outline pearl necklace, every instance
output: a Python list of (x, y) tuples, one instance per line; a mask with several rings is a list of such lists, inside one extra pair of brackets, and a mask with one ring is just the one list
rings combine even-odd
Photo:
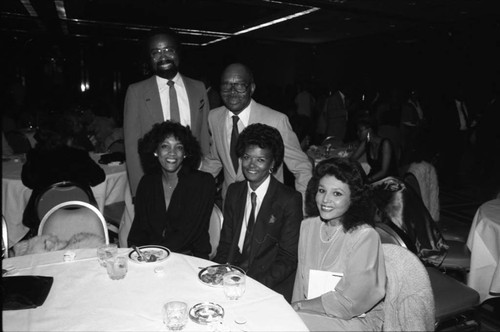
[[(326, 229), (326, 225), (323, 221), (320, 227), (320, 239), (324, 242), (331, 242), (333, 239), (337, 234), (341, 228), (342, 227), (340, 224), (336, 226), (333, 227), (335, 227), (335, 231), (331, 234), (330, 235), (327, 227)], [(325, 238), (326, 236), (326, 240)]]

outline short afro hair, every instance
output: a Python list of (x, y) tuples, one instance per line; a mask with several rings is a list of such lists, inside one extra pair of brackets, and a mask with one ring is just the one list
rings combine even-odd
[(256, 123), (250, 125), (244, 129), (240, 135), (239, 135), (236, 147), (236, 155), (241, 158), (249, 146), (257, 146), (262, 149), (269, 149), (273, 157), (274, 165), (273, 174), (280, 167), (283, 162), (284, 154), (284, 144), (280, 133), (276, 128), (260, 123)]

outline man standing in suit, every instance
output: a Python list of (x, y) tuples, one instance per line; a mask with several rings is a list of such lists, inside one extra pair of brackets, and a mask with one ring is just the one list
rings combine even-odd
[[(288, 168), (295, 175), (295, 189), (304, 196), (308, 182), (312, 174), (312, 165), (308, 158), (301, 148), (297, 136), (293, 131), (287, 116), (254, 101), (252, 97), (256, 87), (252, 73), (248, 67), (239, 63), (230, 64), (222, 73), (220, 91), (224, 106), (211, 110), (208, 119), (210, 132), (212, 136), (212, 143), (210, 147), (210, 152), (203, 160), (201, 170), (208, 172), (215, 176), (223, 169), (224, 175), (224, 180), (221, 197), (225, 198), (227, 188), (231, 183), (245, 180), (241, 167), (239, 159), (236, 155), (235, 148), (238, 135), (249, 125), (255, 123), (263, 123), (275, 128), (279, 131), (284, 142), (284, 161)], [(280, 166), (275, 175), (278, 180), (283, 182), (283, 170)]]
[(154, 124), (168, 120), (176, 121), (185, 126), (189, 126), (194, 136), (199, 140), (203, 154), (209, 153), (209, 137), (207, 121), (209, 109), (209, 103), (205, 87), (202, 82), (188, 78), (179, 73), (180, 54), (180, 45), (174, 32), (168, 29), (151, 31), (147, 39), (147, 48), (151, 69), (154, 75), (147, 79), (130, 85), (126, 94), (124, 110), (124, 135), (127, 171), (132, 195), (134, 198), (139, 181), (144, 174), (138, 152), (138, 140), (151, 129)]

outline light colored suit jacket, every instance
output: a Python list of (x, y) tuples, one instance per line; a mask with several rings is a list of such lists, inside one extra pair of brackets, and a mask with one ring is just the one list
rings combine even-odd
[[(144, 136), (152, 127), (155, 123), (159, 123), (164, 121), (159, 92), (157, 84), (156, 77), (153, 76), (145, 80), (130, 85), (127, 91), (124, 108), (124, 133), (126, 160), (127, 171), (132, 195), (134, 197), (140, 180), (144, 173), (143, 172), (138, 151), (138, 140)], [(183, 81), (186, 89), (190, 107), (191, 117), (191, 131), (200, 143), (203, 154), (207, 154), (209, 150), (210, 139), (208, 131), (208, 120), (209, 104), (206, 89), (203, 83), (181, 75)]]
[[(255, 123), (262, 123), (276, 128), (281, 134), (284, 144), (285, 149), (284, 154), (284, 161), (288, 168), (295, 175), (295, 189), (301, 193), (304, 198), (308, 182), (312, 175), (312, 165), (307, 156), (302, 150), (300, 144), (296, 135), (293, 131), (287, 116), (270, 108), (260, 104), (252, 100), (249, 106), (250, 110), (249, 125)], [(245, 179), (241, 169), (241, 160), (237, 174), (234, 170), (230, 156), (230, 149), (226, 125), (226, 121), (229, 110), (224, 106), (211, 110), (208, 119), (210, 132), (212, 140), (210, 148), (210, 152), (203, 160), (201, 171), (210, 172), (215, 177), (223, 168), (224, 176), (224, 181), (222, 191), (222, 195), (224, 199), (228, 186), (233, 182), (246, 180)], [(283, 182), (283, 166), (274, 175), (279, 181)]]

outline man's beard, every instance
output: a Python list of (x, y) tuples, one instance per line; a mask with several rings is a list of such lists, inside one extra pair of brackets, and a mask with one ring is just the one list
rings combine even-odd
[[(163, 60), (165, 61), (161, 61), (156, 64), (156, 68), (154, 71), (155, 74), (165, 79), (171, 79), (175, 77), (178, 72), (178, 68), (174, 62), (170, 60)], [(161, 65), (166, 63), (170, 63), (172, 65), (167, 69), (162, 69)]]

